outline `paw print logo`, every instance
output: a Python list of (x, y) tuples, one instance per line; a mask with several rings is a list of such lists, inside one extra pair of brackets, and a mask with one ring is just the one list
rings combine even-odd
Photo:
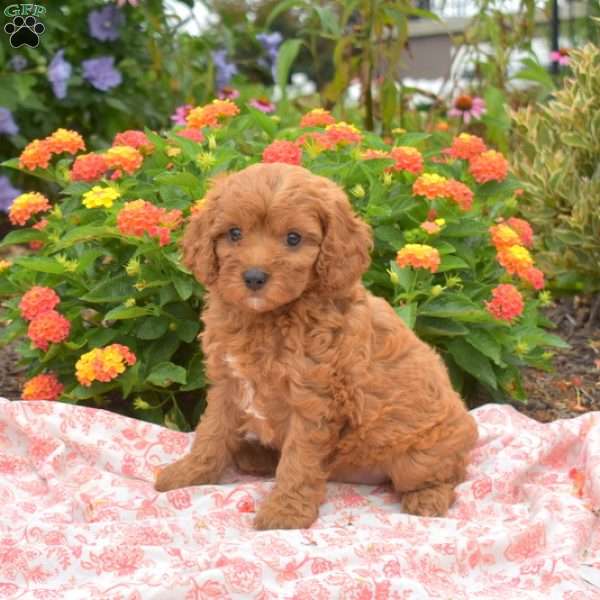
[(36, 48), (39, 43), (39, 37), (45, 32), (45, 26), (34, 17), (30, 15), (25, 18), (21, 16), (15, 16), (12, 21), (6, 24), (4, 28), (5, 32), (10, 35), (10, 45), (14, 48), (18, 48), (24, 44), (32, 48)]

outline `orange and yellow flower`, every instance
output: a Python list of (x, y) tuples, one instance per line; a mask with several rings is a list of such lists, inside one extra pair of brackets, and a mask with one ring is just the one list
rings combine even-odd
[(420, 174), (423, 170), (423, 158), (421, 153), (415, 148), (408, 146), (398, 146), (391, 149), (390, 156), (394, 159), (395, 163), (392, 170), (399, 171), (404, 170), (416, 175)]
[(420, 228), (427, 232), (430, 235), (434, 235), (440, 232), (442, 228), (440, 224), (439, 224), (434, 221), (425, 221), (420, 224)]
[(75, 366), (77, 379), (82, 386), (89, 387), (93, 381), (108, 382), (114, 379), (124, 372), (127, 366), (131, 366), (135, 364), (137, 359), (134, 353), (126, 346), (119, 344), (112, 344), (104, 348), (96, 348), (82, 355), (77, 362)]
[(70, 324), (69, 320), (55, 310), (48, 310), (34, 317), (30, 322), (27, 334), (36, 347), (45, 351), (47, 350), (50, 342), (59, 343), (68, 338), (70, 331)]
[(520, 278), (527, 283), (537, 290), (542, 290), (545, 286), (545, 281), (544, 274), (541, 270), (533, 266), (526, 269), (519, 273)]
[(469, 171), (473, 176), (477, 183), (482, 184), (491, 181), (502, 181), (507, 178), (509, 166), (508, 162), (501, 153), (493, 150), (488, 150), (470, 159)]
[(509, 274), (515, 274), (520, 275), (533, 266), (533, 260), (528, 250), (524, 247), (520, 245), (513, 245), (506, 248), (501, 248), (498, 252), (497, 258), (502, 267), (504, 267)]
[(239, 109), (236, 104), (229, 100), (225, 100), (215, 99), (209, 104), (192, 109), (187, 116), (186, 121), (188, 127), (196, 128), (209, 127), (219, 127), (221, 121), (226, 118), (235, 116), (239, 113)]
[[(201, 143), (205, 140), (203, 132), (199, 129), (194, 128), (190, 127), (186, 127), (176, 132), (175, 131), (175, 135), (189, 139), (197, 143)], [(177, 150), (181, 150), (178, 147)]]
[(448, 180), (447, 178), (434, 173), (425, 173), (417, 178), (413, 184), (412, 189), (412, 194), (423, 196), (429, 199), (442, 198), (447, 196), (447, 187)]
[(9, 269), (12, 265), (12, 264), (9, 260), (1, 259), (0, 260), (0, 273), (1, 273)]
[(87, 208), (99, 208), (97, 207), (111, 208), (115, 200), (119, 198), (121, 195), (117, 189), (110, 187), (95, 186), (83, 195), (82, 200), (82, 204)]
[(14, 225), (25, 225), (28, 220), (35, 214), (49, 211), (51, 207), (47, 198), (38, 192), (30, 192), (19, 195), (13, 202), (9, 210), (9, 220)]
[(501, 284), (492, 290), (492, 300), (485, 303), (488, 312), (493, 316), (498, 319), (511, 322), (523, 313), (524, 305), (523, 297), (514, 285), (508, 284)]
[(100, 179), (109, 168), (106, 159), (102, 155), (91, 153), (78, 156), (73, 163), (70, 175), (71, 181), (86, 181), (88, 182)]
[(440, 255), (437, 249), (428, 245), (418, 244), (407, 244), (397, 252), (396, 263), (401, 267), (405, 267), (410, 266), (416, 268), (424, 268), (434, 273), (438, 270), (440, 263)]
[(203, 198), (196, 200), (192, 205), (190, 209), (191, 216), (192, 215), (194, 215), (200, 212), (204, 207), (206, 203), (206, 199), (204, 196)]
[(145, 133), (145, 132), (138, 130), (125, 130), (127, 131), (117, 133), (113, 141), (112, 146), (129, 146), (134, 148), (146, 155), (151, 154), (154, 150), (154, 144), (152, 144)]
[(22, 297), (18, 305), (21, 313), (22, 318), (28, 321), (45, 312), (53, 310), (60, 302), (60, 298), (52, 288), (41, 286), (32, 286)]
[(342, 121), (335, 123), (326, 126), (325, 132), (326, 136), (330, 143), (336, 146), (342, 146), (352, 144), (359, 144), (362, 140), (362, 135), (358, 129), (353, 125)]
[(300, 123), (300, 128), (315, 127), (323, 127), (336, 123), (335, 119), (328, 110), (321, 108), (315, 108), (302, 116)]
[(369, 148), (363, 151), (360, 156), (362, 160), (370, 160), (383, 159), (390, 158), (390, 154), (383, 150)]
[(109, 169), (115, 169), (118, 173), (122, 170), (129, 174), (133, 173), (140, 168), (143, 162), (143, 156), (138, 149), (129, 146), (113, 146), (105, 152), (104, 157), (107, 165)]
[(518, 235), (520, 239), (520, 244), (528, 248), (533, 248), (533, 231), (531, 226), (526, 220), (515, 217), (510, 217), (507, 221), (508, 226), (515, 231)]
[(446, 184), (446, 196), (456, 203), (463, 211), (467, 211), (471, 209), (473, 202), (473, 192), (468, 186), (454, 179), (449, 179)]
[(300, 146), (306, 148), (309, 153), (313, 154), (317, 154), (325, 150), (329, 150), (335, 147), (335, 143), (326, 133), (318, 131), (314, 131), (301, 135), (296, 139), (296, 143)]
[(164, 246), (170, 242), (170, 233), (174, 229), (181, 223), (182, 218), (182, 214), (181, 210), (176, 209), (169, 211), (163, 208), (158, 207), (149, 202), (140, 199), (129, 202), (127, 202), (117, 215), (117, 225), (120, 232), (125, 235), (131, 235), (137, 237), (142, 237), (145, 233), (152, 237), (158, 238), (160, 246)]
[(509, 248), (513, 246), (521, 244), (521, 239), (518, 233), (514, 229), (503, 223), (491, 226), (489, 230), (493, 244), (498, 251)]
[(75, 131), (59, 128), (52, 134), (45, 139), (45, 140), (52, 154), (59, 154), (65, 152), (72, 155), (76, 154), (79, 151), (85, 150), (85, 143), (81, 135)]
[(19, 166), (21, 169), (25, 169), (33, 171), (37, 168), (48, 168), (49, 163), (52, 153), (50, 146), (46, 140), (35, 139), (26, 146), (19, 158)]
[(302, 151), (298, 144), (285, 140), (276, 140), (264, 149), (262, 156), (262, 162), (267, 163), (284, 163), (294, 165), (300, 165), (302, 158)]
[(21, 395), (22, 400), (40, 400), (53, 401), (58, 399), (64, 390), (64, 385), (60, 383), (55, 374), (51, 373), (38, 375), (26, 381), (23, 387)]
[(450, 147), (444, 151), (453, 158), (469, 160), (479, 155), (487, 150), (487, 147), (483, 139), (477, 136), (465, 133), (462, 133), (454, 138)]

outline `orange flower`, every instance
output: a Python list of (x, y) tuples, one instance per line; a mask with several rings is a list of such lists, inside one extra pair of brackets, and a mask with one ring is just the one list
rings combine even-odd
[(423, 168), (423, 158), (420, 152), (415, 148), (408, 146), (400, 146), (391, 148), (390, 155), (395, 161), (395, 165), (393, 166), (393, 170), (398, 171), (404, 170), (414, 174), (418, 174), (422, 172)]
[(130, 146), (114, 146), (108, 149), (104, 155), (108, 168), (117, 170), (119, 173), (121, 169), (130, 175), (142, 166), (143, 160), (142, 154), (136, 149)]
[[(32, 228), (40, 231), (46, 228), (48, 224), (48, 219), (44, 218), (37, 223), (32, 226)], [(40, 240), (33, 240), (29, 242), (29, 247), (33, 250), (38, 250), (44, 246), (44, 242)]]
[(152, 153), (155, 147), (149, 140), (147, 136), (143, 131), (137, 130), (127, 130), (123, 132), (117, 133), (113, 141), (112, 146), (129, 146), (137, 149), (142, 153), (147, 155)]
[(127, 202), (117, 215), (117, 224), (119, 231), (123, 234), (138, 237), (142, 237), (145, 232), (150, 236), (158, 238), (160, 246), (164, 246), (170, 242), (170, 232), (180, 224), (182, 219), (182, 214), (181, 210), (176, 209), (169, 211), (163, 208), (158, 207), (141, 199)]
[(469, 170), (478, 184), (482, 184), (491, 181), (502, 181), (507, 178), (509, 164), (502, 154), (493, 150), (489, 150), (477, 156), (471, 158)]
[(528, 250), (524, 247), (520, 245), (513, 245), (507, 248), (501, 248), (498, 252), (497, 258), (499, 263), (504, 267), (509, 274), (515, 274), (520, 275), (533, 266), (533, 260)]
[(322, 108), (316, 108), (307, 113), (301, 118), (300, 125), (301, 128), (314, 127), (322, 127), (333, 124), (335, 123), (335, 119), (330, 112)]
[(335, 143), (326, 133), (314, 131), (302, 135), (297, 138), (296, 143), (300, 146), (306, 147), (307, 149), (311, 149), (315, 152), (320, 152), (324, 150), (331, 150), (335, 145)]
[(485, 303), (488, 311), (491, 315), (498, 319), (510, 322), (522, 314), (524, 307), (524, 302), (522, 296), (515, 286), (508, 284), (501, 284), (492, 290), (492, 300)]
[(22, 318), (28, 321), (45, 312), (53, 310), (60, 302), (60, 298), (52, 288), (40, 286), (32, 286), (22, 297), (18, 305), (21, 312)]
[(539, 290), (543, 289), (545, 285), (544, 273), (539, 269), (533, 266), (526, 269), (519, 273), (520, 278), (530, 284), (534, 289)]
[(530, 249), (533, 245), (533, 231), (531, 226), (526, 220), (514, 217), (512, 217), (507, 220), (507, 224), (519, 235), (521, 245), (522, 245)]
[(202, 198), (197, 200), (191, 205), (190, 211), (191, 215), (194, 215), (200, 212), (203, 208), (206, 202), (206, 198)]
[(71, 181), (94, 181), (101, 178), (108, 169), (109, 168), (104, 156), (98, 154), (90, 153), (88, 154), (78, 156), (73, 163), (70, 175)]
[(432, 199), (446, 197), (447, 193), (446, 185), (448, 181), (445, 177), (432, 173), (425, 173), (417, 178), (412, 187), (412, 191), (413, 195), (417, 195), (424, 196), (429, 199)]
[(36, 347), (46, 351), (50, 342), (59, 343), (63, 341), (68, 337), (70, 330), (70, 322), (63, 316), (54, 310), (49, 310), (34, 317), (29, 324), (27, 335), (33, 342)]
[(397, 264), (401, 267), (412, 266), (410, 267), (427, 269), (434, 273), (437, 271), (441, 260), (438, 250), (428, 245), (416, 244), (408, 244), (398, 251), (396, 259)]
[(21, 395), (22, 400), (44, 400), (49, 401), (58, 400), (64, 389), (64, 385), (59, 382), (55, 374), (49, 373), (47, 374), (41, 374), (34, 377), (25, 382)]
[(80, 151), (85, 150), (85, 143), (81, 135), (75, 131), (59, 128), (45, 140), (50, 150), (54, 154), (59, 154), (65, 152), (73, 155)]
[(82, 355), (77, 362), (75, 366), (76, 370), (76, 376), (81, 385), (88, 387), (95, 381), (107, 382), (113, 380), (126, 370), (126, 365), (131, 366), (135, 364), (137, 359), (134, 353), (126, 346), (119, 344), (113, 344), (103, 348), (96, 348)]
[(446, 153), (454, 158), (468, 160), (479, 155), (487, 150), (487, 146), (481, 138), (477, 136), (464, 133), (462, 133), (454, 138), (451, 147), (445, 150)]
[(514, 245), (518, 245), (522, 242), (517, 232), (507, 225), (503, 223), (489, 227), (489, 230), (493, 244), (498, 251), (509, 248)]
[(469, 187), (462, 183), (451, 178), (446, 184), (446, 196), (455, 202), (463, 211), (467, 211), (471, 209), (473, 201), (473, 193)]
[(35, 214), (49, 211), (51, 207), (47, 198), (38, 192), (30, 192), (18, 196), (13, 202), (9, 210), (9, 220), (14, 225), (25, 225), (28, 220)]
[(302, 158), (302, 150), (296, 143), (284, 140), (276, 140), (264, 149), (262, 156), (262, 163), (285, 163), (293, 165), (300, 165)]
[(209, 104), (192, 109), (187, 116), (186, 121), (188, 127), (196, 128), (209, 127), (218, 127), (224, 118), (236, 116), (239, 112), (239, 108), (232, 101), (215, 99)]
[(29, 143), (22, 152), (19, 158), (19, 166), (21, 169), (25, 169), (33, 171), (37, 168), (48, 168), (49, 163), (51, 156), (51, 149), (47, 141), (36, 139)]
[(441, 230), (441, 226), (437, 223), (434, 221), (426, 221), (420, 224), (420, 228), (427, 232), (429, 235), (433, 235), (439, 233)]
[(350, 144), (359, 144), (362, 140), (362, 135), (358, 129), (354, 126), (345, 122), (338, 122), (327, 126), (325, 132), (326, 132), (326, 136), (331, 143), (336, 146), (342, 146)]
[(175, 135), (186, 138), (198, 143), (202, 143), (204, 140), (204, 136), (201, 130), (190, 127), (187, 127), (175, 132)]

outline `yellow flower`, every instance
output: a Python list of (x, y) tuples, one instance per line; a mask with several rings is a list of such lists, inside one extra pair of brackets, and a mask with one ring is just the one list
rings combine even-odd
[(87, 208), (96, 208), (100, 207), (111, 208), (115, 200), (119, 198), (121, 194), (114, 188), (110, 187), (94, 186), (91, 190), (85, 193), (82, 200), (83, 205)]
[(206, 202), (206, 198), (202, 198), (197, 200), (196, 200), (191, 207), (190, 211), (193, 216), (195, 214), (201, 211), (204, 206)]
[(383, 175), (383, 183), (386, 187), (391, 185), (393, 181), (393, 178), (392, 173), (388, 172), (385, 172)]
[(217, 146), (217, 144), (215, 136), (211, 134), (210, 133), (207, 137), (208, 145), (209, 150), (215, 150)]
[(410, 266), (414, 268), (423, 268), (435, 273), (439, 266), (441, 260), (438, 250), (428, 245), (418, 244), (407, 244), (398, 251), (396, 259), (398, 266), (405, 267)]
[(365, 190), (363, 186), (359, 184), (358, 184), (352, 188), (351, 193), (357, 198), (364, 198), (365, 194)]
[(128, 307), (132, 307), (136, 305), (136, 300), (133, 298), (127, 298), (124, 303), (124, 306)]
[(413, 185), (412, 190), (413, 194), (424, 196), (429, 199), (432, 199), (447, 196), (447, 189), (446, 185), (448, 181), (447, 178), (434, 173), (425, 173), (417, 178)]
[(0, 259), (0, 273), (8, 269), (12, 264), (10, 261), (2, 259)]
[(172, 157), (174, 157), (180, 155), (182, 151), (180, 148), (172, 146), (167, 146), (166, 151), (167, 156)]
[(140, 271), (140, 262), (137, 257), (129, 260), (125, 268), (127, 275), (131, 277), (134, 277), (138, 275)]
[(136, 397), (133, 401), (133, 405), (135, 409), (142, 410), (147, 410), (153, 407), (149, 404), (141, 398), (140, 397)]
[(208, 170), (216, 163), (216, 159), (214, 155), (210, 152), (200, 152), (196, 157), (196, 161), (199, 167), (203, 170)]

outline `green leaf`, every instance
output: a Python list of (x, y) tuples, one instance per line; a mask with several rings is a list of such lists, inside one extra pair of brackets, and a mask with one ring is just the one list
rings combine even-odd
[(465, 339), (468, 343), (493, 361), (497, 365), (502, 368), (507, 366), (501, 358), (501, 352), (502, 350), (500, 345), (493, 336), (493, 335), (482, 329), (472, 329), (466, 337)]
[(411, 330), (414, 328), (416, 318), (417, 308), (416, 303), (411, 303), (401, 307), (394, 307), (394, 310)]
[(187, 371), (187, 383), (179, 389), (182, 391), (188, 391), (202, 388), (206, 383), (204, 375), (204, 368), (202, 356), (196, 353), (190, 362)]
[(127, 398), (130, 394), (135, 386), (139, 383), (139, 372), (140, 364), (138, 361), (134, 366), (127, 368), (123, 374), (119, 377), (118, 381), (122, 388), (124, 398)]
[(286, 98), (286, 89), (289, 76), (292, 65), (297, 56), (303, 42), (299, 39), (287, 39), (280, 47), (276, 67), (276, 84), (280, 87), (283, 97)]
[(120, 237), (115, 231), (115, 229), (107, 226), (85, 225), (86, 226), (76, 227), (67, 232), (52, 248), (57, 251), (67, 248), (84, 241), (89, 241), (104, 238), (116, 238)]
[(46, 257), (20, 257), (15, 259), (14, 258), (14, 263), (19, 265), (25, 269), (28, 270), (54, 274), (63, 274), (65, 270), (64, 266), (57, 262), (54, 258)]
[(496, 390), (497, 388), (497, 380), (493, 369), (488, 359), (461, 338), (450, 341), (447, 345), (448, 350), (457, 364), (468, 373), (472, 375), (478, 380)]
[(307, 2), (304, 0), (286, 0), (276, 3), (273, 9), (269, 15), (265, 23), (265, 27), (269, 28), (273, 21), (281, 14), (287, 11), (296, 6), (306, 6)]
[(450, 270), (469, 269), (469, 265), (463, 260), (456, 256), (444, 255), (438, 268), (438, 272), (445, 272)]
[(5, 235), (0, 243), (0, 247), (2, 247), (14, 244), (18, 244), (36, 240), (45, 240), (46, 236), (43, 232), (30, 229), (20, 230), (12, 231)]
[(155, 177), (153, 181), (159, 185), (171, 185), (180, 187), (187, 191), (192, 195), (199, 194), (202, 187), (201, 181), (194, 175), (188, 172), (181, 172), (177, 173), (166, 173)]
[(276, 122), (272, 118), (261, 111), (249, 105), (246, 105), (250, 117), (256, 126), (262, 129), (271, 139), (274, 138), (278, 128)]
[(414, 286), (417, 275), (415, 270), (410, 268), (400, 268), (395, 261), (390, 261), (390, 268), (398, 277), (399, 282), (399, 286), (405, 291), (411, 291)]
[(390, 79), (386, 79), (383, 84), (381, 91), (381, 104), (382, 120), (384, 128), (387, 132), (391, 127), (396, 113), (398, 102), (398, 93), (395, 82)]
[(85, 301), (94, 303), (117, 302), (123, 301), (135, 293), (130, 279), (126, 273), (122, 274), (102, 280), (80, 299)]
[(144, 319), (135, 332), (136, 336), (141, 339), (151, 340), (161, 338), (166, 332), (169, 325), (169, 320), (162, 316), (160, 317), (149, 317)]
[(142, 307), (134, 306), (132, 307), (117, 307), (111, 310), (104, 315), (104, 320), (121, 320), (137, 318), (138, 317), (148, 315), (152, 313), (152, 309), (147, 307)]
[(173, 406), (170, 410), (165, 416), (164, 422), (166, 426), (172, 429), (185, 432), (190, 431), (190, 427), (185, 417), (174, 400), (173, 402)]
[(172, 282), (180, 298), (185, 301), (192, 295), (193, 289), (193, 281), (191, 277), (186, 278), (173, 276), (172, 278)]
[(483, 309), (465, 299), (459, 297), (438, 299), (425, 303), (419, 307), (419, 316), (430, 316), (440, 318), (448, 318), (455, 319), (466, 322), (488, 322), (492, 319)]
[(177, 326), (176, 333), (179, 339), (187, 343), (191, 343), (196, 339), (200, 326), (198, 320), (179, 320), (176, 322)]
[(416, 323), (416, 330), (419, 336), (431, 337), (444, 336), (448, 336), (452, 337), (465, 335), (469, 333), (469, 329), (463, 325), (454, 321), (447, 319), (441, 319), (429, 317), (423, 317), (419, 316)]
[(153, 368), (146, 380), (149, 383), (162, 387), (167, 387), (174, 383), (178, 383), (183, 384), (187, 383), (187, 377), (186, 370), (182, 367), (174, 364), (174, 363), (168, 361), (160, 363)]

